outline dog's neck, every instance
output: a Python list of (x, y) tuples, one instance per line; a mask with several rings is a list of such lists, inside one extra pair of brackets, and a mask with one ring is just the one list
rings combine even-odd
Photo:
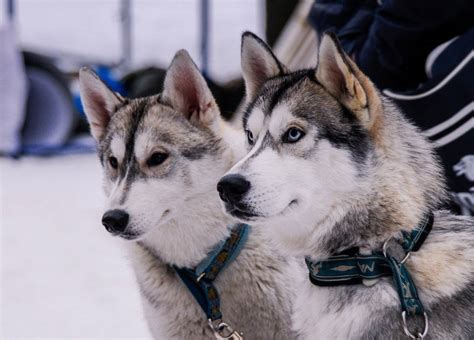
[[(381, 137), (366, 165), (367, 169), (365, 178), (360, 178), (361, 184), (357, 191), (338, 201), (328, 215), (314, 225), (312, 235), (309, 239), (307, 254), (316, 259), (322, 259), (349, 248), (357, 247), (366, 252), (380, 250), (384, 242), (389, 238), (398, 234), (401, 230), (410, 231), (418, 225), (429, 211), (437, 209), (445, 198), (444, 181), (441, 168), (436, 159), (431, 146), (412, 125), (405, 121), (403, 117), (396, 117), (392, 123), (387, 122), (380, 134), (387, 139)], [(410, 135), (410, 144), (398, 137), (400, 129), (406, 135)]]
[(214, 191), (194, 197), (186, 202), (186, 206), (181, 209), (178, 215), (174, 217), (164, 224), (149, 233), (144, 239), (140, 241), (148, 250), (158, 258), (167, 264), (190, 268), (195, 267), (198, 263), (202, 261), (218, 242), (228, 237), (229, 233), (229, 226), (233, 221), (229, 217), (224, 214)]
[[(412, 210), (404, 214), (386, 209), (382, 206), (374, 205), (369, 207), (352, 204), (345, 209), (341, 206), (338, 207), (338, 211), (328, 216), (316, 226), (311, 239), (313, 240), (308, 247), (307, 255), (316, 260), (321, 260), (346, 250), (354, 248), (358, 248), (361, 253), (368, 254), (382, 250), (383, 243), (390, 238), (398, 235), (401, 230), (410, 231), (419, 225), (428, 211), (428, 207), (424, 210)], [(346, 210), (344, 214), (340, 212)]]
[[(190, 268), (194, 267), (202, 261), (215, 246), (215, 245), (229, 236), (230, 232), (229, 226), (237, 222), (224, 212), (216, 189), (216, 185), (212, 185), (204, 192), (188, 198), (185, 203), (171, 219), (164, 224), (148, 233), (140, 242), (144, 246), (161, 261), (171, 265)], [(209, 164), (214, 168), (221, 170), (221, 174), (215, 174), (215, 183), (242, 155), (244, 151), (243, 139), (243, 132), (233, 129), (222, 121), (219, 127), (222, 138), (222, 153), (219, 160), (220, 166), (216, 163)]]
[[(410, 231), (419, 225), (427, 213), (433, 210), (435, 205), (422, 199), (414, 199), (423, 195), (422, 191), (405, 195), (401, 189), (398, 196), (395, 190), (396, 182), (388, 183), (392, 180), (379, 180), (380, 176), (374, 174), (368, 178), (360, 180), (364, 182), (353, 192), (341, 197), (327, 208), (328, 213), (317, 220), (313, 220), (306, 233), (298, 236), (292, 233), (290, 237), (276, 238), (277, 242), (282, 241), (281, 247), (291, 255), (300, 257), (309, 256), (314, 260), (322, 260), (348, 249), (359, 248), (362, 253), (370, 254), (374, 251), (380, 251), (384, 242), (391, 237), (399, 235), (400, 231)], [(285, 221), (285, 225), (291, 225), (295, 221)], [(302, 217), (302, 222), (309, 219)]]

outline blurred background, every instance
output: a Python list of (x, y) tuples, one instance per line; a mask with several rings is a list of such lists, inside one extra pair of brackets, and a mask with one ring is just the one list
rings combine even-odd
[[(167, 67), (176, 51), (183, 48), (187, 49), (204, 74), (225, 118), (232, 121), (244, 95), (243, 83), (240, 74), (240, 40), (242, 31), (249, 30), (266, 39), (282, 62), (291, 70), (317, 66), (317, 37), (327, 29), (335, 31), (346, 51), (388, 96), (392, 98), (435, 144), (444, 164), (450, 187), (452, 210), (471, 216), (474, 210), (474, 102), (474, 55), (473, 6), (467, 1), (459, 0), (447, 10), (437, 1), (420, 1), (392, 7), (393, 1), (356, 1), (351, 5), (338, 1), (230, 0), (0, 0), (0, 212), (1, 268), (0, 333), (2, 340), (28, 337), (45, 338), (149, 338), (142, 315), (138, 292), (132, 272), (119, 241), (110, 237), (100, 223), (102, 208), (101, 171), (79, 98), (76, 72), (84, 65), (92, 67), (113, 90), (130, 97), (139, 97), (158, 93)], [(392, 20), (401, 21), (394, 26)]]

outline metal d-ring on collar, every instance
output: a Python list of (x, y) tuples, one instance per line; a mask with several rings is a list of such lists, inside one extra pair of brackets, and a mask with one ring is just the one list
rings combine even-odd
[(197, 267), (193, 268), (182, 268), (174, 266), (174, 270), (193, 296), (196, 301), (207, 316), (208, 323), (213, 332), (216, 339), (243, 340), (242, 335), (223, 321), (220, 309), (220, 300), (218, 291), (213, 282), (224, 268), (237, 257), (246, 241), (250, 230), (250, 226), (246, 224), (237, 224), (232, 229), (230, 235), (226, 240), (219, 243)]
[[(383, 243), (382, 251), (385, 258), (387, 258), (388, 254), (387, 256), (388, 246), (390, 241), (394, 240), (393, 236), (392, 236)], [(412, 251), (407, 251), (404, 256), (399, 262), (400, 264), (404, 264), (410, 256), (411, 252)]]
[(422, 334), (418, 332), (418, 334), (414, 336), (408, 328), (406, 320), (406, 311), (403, 311), (402, 313), (403, 329), (406, 335), (410, 337), (411, 339), (422, 340), (427, 335), (429, 327), (429, 323), (428, 316), (426, 312), (423, 312), (424, 320), (424, 330)]

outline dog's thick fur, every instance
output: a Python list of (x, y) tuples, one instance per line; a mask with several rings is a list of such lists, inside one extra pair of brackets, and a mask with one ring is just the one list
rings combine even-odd
[[(179, 51), (166, 74), (163, 94), (139, 99), (124, 99), (109, 90), (91, 71), (84, 69), (79, 72), (82, 98), (93, 135), (98, 145), (98, 151), (104, 174), (104, 186), (108, 201), (108, 209), (120, 209), (129, 213), (128, 227), (119, 235), (126, 239), (143, 301), (145, 315), (151, 332), (156, 339), (210, 339), (214, 337), (209, 327), (204, 313), (170, 266), (195, 267), (219, 241), (227, 237), (233, 220), (222, 211), (215, 189), (217, 181), (244, 153), (244, 134), (230, 128), (221, 120), (218, 108), (202, 76), (186, 51)], [(261, 235), (260, 230), (253, 229), (238, 257), (220, 273), (215, 283), (220, 295), (223, 320), (237, 330), (244, 333), (245, 339), (290, 339), (294, 337), (290, 329), (291, 302), (293, 298), (291, 288), (293, 264), (275, 252)], [(160, 165), (148, 165), (153, 153), (165, 153), (167, 157)], [(114, 156), (119, 166), (115, 169), (110, 162)]]
[[(322, 260), (345, 249), (358, 247), (362, 253), (380, 251), (385, 240), (417, 225), (428, 211), (435, 210), (434, 227), (421, 249), (410, 257), (407, 264), (429, 317), (428, 339), (472, 339), (474, 335), (474, 222), (471, 218), (455, 216), (439, 209), (445, 197), (442, 170), (431, 146), (414, 126), (384, 97), (341, 49), (335, 37), (325, 34), (320, 45), (318, 68), (289, 73), (263, 42), (251, 33), (244, 33), (242, 45), (242, 66), (248, 97), (243, 123), (248, 136), (248, 154), (231, 169), (227, 175), (243, 176), (250, 184), (247, 192), (236, 201), (226, 199), (225, 208), (229, 213), (245, 221), (254, 221), (266, 227), (281, 250), (301, 258), (308, 255), (314, 260)], [(324, 287), (314, 286), (307, 278), (299, 289), (293, 320), (295, 330), (305, 339), (407, 339), (402, 327), (400, 303), (391, 276), (359, 285)], [(423, 320), (417, 319), (408, 324), (413, 333), (422, 332)]]

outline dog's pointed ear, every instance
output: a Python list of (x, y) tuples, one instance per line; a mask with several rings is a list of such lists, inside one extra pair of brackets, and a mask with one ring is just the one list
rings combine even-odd
[(371, 81), (359, 69), (356, 65), (345, 53), (342, 49), (336, 37), (333, 33), (325, 33), (321, 41), (319, 51), (318, 65), (316, 71), (316, 78), (326, 89), (332, 95), (337, 99), (348, 109), (354, 113), (361, 123), (364, 126), (369, 130), (373, 127), (381, 111), (381, 102), (380, 95)]
[(284, 74), (285, 68), (273, 53), (269, 46), (267, 44), (254, 34), (250, 32), (246, 32), (242, 34), (241, 55), (241, 66), (246, 89), (246, 97), (247, 101), (254, 99), (263, 84), (267, 79), (275, 76)]
[(109, 89), (105, 83), (90, 69), (86, 67), (82, 67), (79, 72), (79, 79), (81, 99), (90, 127), (91, 134), (98, 143), (103, 135), (112, 115), (121, 104), (123, 100), (120, 96)]
[(181, 50), (176, 53), (166, 74), (163, 90), (163, 100), (168, 103), (176, 110), (182, 113), (194, 124), (199, 124), (208, 126), (215, 122), (219, 116), (220, 112), (216, 102), (204, 78), (196, 65), (191, 58), (186, 50)]

